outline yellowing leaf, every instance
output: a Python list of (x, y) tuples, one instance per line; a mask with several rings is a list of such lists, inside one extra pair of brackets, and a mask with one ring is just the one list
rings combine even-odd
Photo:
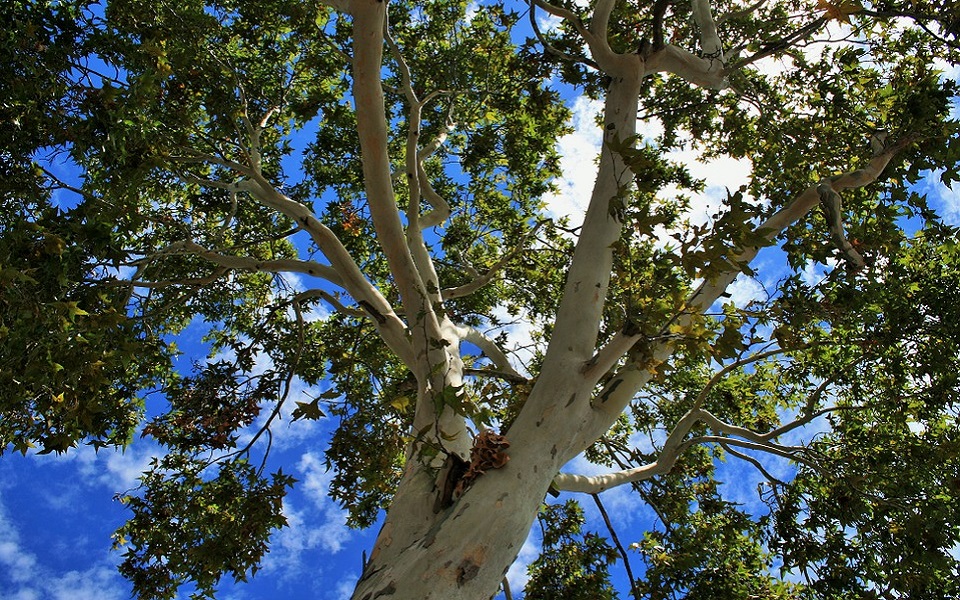
[(399, 396), (390, 401), (390, 406), (398, 411), (402, 412), (406, 410), (410, 403), (410, 398), (407, 396)]
[(862, 5), (855, 0), (842, 0), (836, 4), (832, 3), (827, 0), (818, 0), (817, 9), (825, 11), (829, 19), (839, 21), (850, 24), (850, 15), (864, 10)]
[(54, 302), (53, 305), (58, 309), (65, 312), (70, 322), (73, 322), (76, 316), (87, 316), (90, 314), (79, 307), (77, 302), (73, 301), (69, 301), (67, 302)]

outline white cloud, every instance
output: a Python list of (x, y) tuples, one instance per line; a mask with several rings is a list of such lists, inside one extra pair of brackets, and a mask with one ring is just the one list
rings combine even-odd
[(14, 600), (88, 600), (93, 597), (102, 600), (125, 600), (129, 595), (106, 554), (101, 562), (86, 570), (73, 570), (60, 575), (44, 564), (23, 543), (16, 527), (10, 520), (0, 497), (0, 581), (7, 580), (13, 588), (7, 589), (0, 583), (0, 596)]
[(480, 4), (475, 0), (469, 3), (466, 8), (465, 13), (465, 18), (468, 23), (471, 23), (478, 13), (481, 8)]
[(809, 259), (800, 274), (802, 282), (808, 286), (813, 287), (821, 283), (828, 274), (829, 270), (826, 266)]
[(931, 196), (934, 204), (944, 221), (951, 225), (960, 225), (960, 185), (954, 184), (949, 188), (941, 182), (939, 178), (939, 173), (931, 173), (926, 180), (927, 185), (932, 188), (932, 192)]
[[(282, 451), (294, 448), (306, 440), (314, 438), (318, 435), (326, 418), (316, 420), (302, 419), (294, 421), (293, 412), (297, 407), (297, 402), (311, 402), (316, 395), (312, 395), (313, 389), (297, 377), (293, 377), (290, 384), (290, 390), (277, 418), (271, 423), (272, 451)], [(238, 446), (244, 447), (265, 424), (275, 409), (276, 403), (272, 402), (263, 406), (260, 414), (250, 426), (241, 432), (238, 437)], [(266, 439), (261, 437), (261, 442)]]
[(321, 460), (313, 453), (304, 453), (297, 466), (303, 475), (300, 479), (302, 492), (308, 497), (324, 519), (321, 525), (315, 529), (318, 541), (324, 549), (330, 552), (339, 552), (351, 535), (351, 531), (346, 525), (347, 513), (336, 505), (329, 497), (327, 492), (333, 474), (326, 469)]
[(730, 294), (729, 301), (733, 302), (738, 308), (744, 308), (752, 301), (765, 299), (766, 293), (763, 287), (756, 279), (741, 273), (727, 289), (726, 292)]
[[(602, 146), (602, 130), (595, 119), (603, 110), (603, 102), (580, 96), (573, 102), (571, 125), (575, 131), (559, 139), (557, 148), (561, 156), (560, 163), (562, 176), (555, 182), (559, 190), (545, 198), (548, 213), (555, 218), (568, 217), (572, 226), (579, 226), (582, 222), (589, 203), (597, 172), (596, 160)], [(734, 190), (748, 182), (752, 166), (749, 160), (724, 156), (704, 161), (690, 139), (685, 148), (669, 152), (665, 157), (687, 166), (693, 178), (705, 180), (705, 191), (693, 197), (688, 217), (695, 225), (704, 223), (721, 208), (727, 196), (727, 190)], [(664, 131), (658, 119), (651, 118), (638, 123), (638, 134), (645, 140), (653, 140)], [(665, 198), (675, 196), (680, 191), (671, 185), (658, 194)]]
[(125, 449), (112, 449), (108, 448), (97, 451), (90, 446), (82, 445), (61, 456), (53, 457), (33, 455), (34, 459), (55, 466), (60, 466), (72, 463), (82, 477), (82, 483), (89, 485), (100, 485), (115, 492), (133, 488), (139, 485), (138, 479), (149, 466), (151, 459), (164, 454), (163, 448), (145, 439), (139, 439)]
[(95, 598), (102, 600), (109, 598), (127, 598), (126, 592), (122, 590), (117, 580), (117, 575), (114, 569), (100, 566), (83, 572), (71, 571), (59, 577), (47, 579), (46, 591), (50, 594), (46, 597), (56, 600), (88, 600)]
[(548, 33), (552, 32), (559, 27), (562, 22), (561, 18), (548, 13), (538, 13), (537, 18), (537, 24), (542, 33)]
[(336, 600), (350, 600), (357, 583), (358, 577), (351, 575), (338, 582), (332, 597)]
[(506, 353), (513, 367), (522, 374), (529, 374), (528, 366), (533, 356), (533, 341), (532, 334), (535, 327), (529, 318), (523, 313), (515, 317), (510, 315), (504, 305), (498, 305), (492, 312), (492, 317), (498, 320), (502, 325), (487, 333), (494, 336), (499, 330), (507, 333), (508, 343), (501, 347)]
[(142, 443), (133, 444), (123, 451), (105, 452), (105, 460), (100, 461), (105, 464), (98, 478), (103, 485), (115, 490), (125, 490), (139, 485), (138, 478), (149, 468), (151, 460), (156, 456), (163, 454), (162, 448), (153, 444)]
[[(745, 159), (736, 159), (726, 156), (706, 161), (702, 160), (698, 150), (690, 147), (668, 153), (668, 158), (687, 167), (692, 177), (704, 180), (706, 188), (703, 192), (692, 197), (689, 211), (685, 214), (691, 223), (699, 225), (707, 222), (712, 215), (717, 214), (724, 205), (727, 198), (728, 190), (735, 190), (748, 182), (752, 167), (750, 161)], [(669, 197), (681, 191), (671, 186), (661, 191), (659, 197)]]
[(596, 121), (596, 116), (602, 111), (603, 103), (580, 95), (571, 107), (573, 132), (560, 138), (558, 142), (558, 150), (561, 156), (560, 165), (563, 175), (557, 183), (558, 191), (545, 198), (548, 212), (556, 218), (569, 217), (571, 226), (577, 226), (581, 224), (589, 203), (596, 176), (596, 159), (600, 151), (602, 140), (602, 132)]
[[(768, 510), (760, 498), (757, 487), (767, 480), (753, 465), (731, 456), (726, 463), (721, 463), (717, 465), (716, 477), (719, 483), (718, 490), (723, 499), (738, 504), (743, 509), (755, 515), (765, 514)], [(785, 459), (778, 459), (769, 455), (744, 451), (743, 454), (751, 454), (763, 465), (766, 470), (775, 476), (783, 473), (783, 467), (780, 463), (786, 463)]]
[(296, 500), (288, 497), (284, 503), (283, 512), (289, 526), (277, 531), (271, 543), (271, 552), (264, 557), (263, 567), (266, 572), (280, 573), (281, 579), (293, 579), (302, 574), (306, 568), (310, 568), (304, 561), (305, 552), (316, 551), (329, 555), (341, 552), (354, 534), (346, 525), (347, 514), (329, 497), (327, 491), (332, 474), (326, 470), (321, 459), (315, 453), (303, 453), (297, 464), (295, 475), (299, 482), (295, 489), (307, 499), (306, 506), (298, 505)]
[(23, 550), (20, 545), (19, 534), (4, 514), (0, 512), (0, 566), (7, 574), (11, 581), (18, 583), (24, 583), (31, 579), (37, 567), (37, 561), (35, 556)]
[(666, 431), (662, 429), (656, 429), (648, 434), (647, 432), (641, 431), (634, 433), (628, 438), (628, 445), (631, 449), (635, 449), (644, 454), (651, 454), (663, 447), (668, 435)]

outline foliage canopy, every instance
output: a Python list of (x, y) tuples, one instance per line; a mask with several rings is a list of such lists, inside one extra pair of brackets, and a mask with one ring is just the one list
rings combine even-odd
[[(64, 453), (82, 443), (106, 449), (148, 436), (163, 448), (136, 492), (120, 497), (133, 514), (115, 538), (125, 554), (121, 570), (142, 598), (172, 598), (184, 582), (210, 597), (223, 574), (242, 580), (257, 569), (272, 531), (285, 525), (281, 499), (295, 480), (269, 460), (271, 429), (281, 417), (336, 422), (325, 448), (333, 498), (349, 511), (349, 525), (368, 528), (387, 510), (384, 530), (358, 587), (357, 598), (401, 590), (418, 598), (419, 563), (396, 547), (451, 554), (452, 567), (431, 581), (440, 597), (490, 597), (548, 491), (592, 494), (626, 485), (659, 517), (627, 548), (582, 531), (583, 513), (573, 500), (543, 508), (544, 554), (532, 565), (529, 598), (616, 597), (606, 570), (617, 561), (633, 561), (631, 594), (644, 598), (939, 598), (958, 595), (960, 541), (960, 254), (956, 230), (928, 200), (932, 172), (948, 187), (960, 180), (956, 82), (943, 74), (960, 63), (960, 7), (940, 0), (557, 2), (205, 0), (11, 0), (1, 7), (0, 107), (0, 451)], [(603, 100), (601, 156), (578, 157), (577, 169), (597, 173), (584, 218), (556, 214), (560, 138), (570, 132), (570, 94)], [(766, 511), (758, 515), (724, 497), (719, 472), (727, 459), (760, 470)], [(738, 160), (750, 174), (720, 197), (681, 160)], [(454, 521), (490, 506), (521, 515), (510, 533), (479, 532)], [(178, 335), (202, 321), (210, 355), (180, 357)], [(765, 293), (738, 304), (728, 290), (738, 277), (762, 283)], [(581, 453), (611, 474), (582, 476), (558, 470)], [(480, 554), (455, 544), (479, 539)]]

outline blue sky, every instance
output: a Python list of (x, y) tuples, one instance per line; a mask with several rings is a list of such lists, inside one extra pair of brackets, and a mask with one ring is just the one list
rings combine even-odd
[[(129, 515), (113, 496), (137, 486), (137, 478), (158, 449), (141, 439), (124, 452), (80, 447), (64, 456), (6, 455), (0, 459), (0, 598), (7, 600), (119, 600), (129, 598), (129, 585), (115, 572), (121, 554), (111, 551), (111, 534)], [(323, 441), (336, 424), (328, 420), (294, 423), (288, 416), (274, 428), (275, 440), (271, 462), (300, 480), (289, 496), (284, 511), (291, 525), (276, 535), (261, 572), (248, 583), (235, 586), (225, 581), (219, 597), (228, 600), (282, 597), (338, 600), (348, 598), (360, 571), (362, 552), (371, 548), (377, 527), (362, 532), (346, 529), (344, 513), (325, 494), (330, 475), (323, 468)], [(559, 192), (549, 199), (549, 210), (556, 216), (568, 216), (576, 223), (582, 215), (593, 182), (591, 169), (576, 168), (590, 162), (598, 151), (600, 134), (592, 120), (600, 106), (582, 98), (570, 98), (576, 131), (558, 142), (568, 178), (560, 182)], [(694, 203), (694, 211), (703, 218), (718, 206), (727, 188), (734, 189), (746, 180), (747, 165), (727, 158), (699, 164), (692, 153), (677, 153), (676, 158), (691, 162), (692, 175), (706, 179), (709, 187)], [(602, 498), (625, 545), (655, 516), (624, 487), (606, 492)], [(722, 466), (719, 474), (726, 497), (756, 507), (756, 486), (762, 479), (754, 469), (736, 462)], [(926, 182), (934, 205), (952, 224), (960, 224), (960, 190), (947, 190), (932, 177)], [(762, 293), (764, 286), (771, 287), (777, 274), (766, 271), (760, 281), (742, 277), (732, 287), (733, 300), (742, 305)], [(538, 540), (534, 531), (509, 574), (514, 592), (522, 588), (526, 564), (537, 556)], [(178, 344), (185, 349), (197, 348), (204, 329), (195, 325)], [(588, 520), (588, 529), (604, 531), (593, 502), (582, 501)], [(581, 472), (597, 472), (595, 467), (578, 458), (569, 468)], [(522, 325), (511, 328), (517, 344), (523, 345), (525, 332)], [(774, 473), (786, 474), (787, 465), (771, 460), (767, 463)], [(645, 134), (656, 135), (656, 124), (643, 125)], [(304, 389), (295, 387), (289, 406)], [(811, 279), (823, 273), (810, 268)], [(619, 579), (620, 567), (613, 567)]]

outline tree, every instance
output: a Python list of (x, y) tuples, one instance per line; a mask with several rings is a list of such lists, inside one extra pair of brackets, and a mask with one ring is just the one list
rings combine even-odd
[[(284, 525), (282, 498), (294, 480), (279, 467), (268, 476), (270, 426), (281, 416), (295, 378), (318, 389), (314, 398), (295, 402), (293, 418), (340, 420), (325, 455), (335, 475), (329, 493), (349, 509), (351, 526), (366, 527), (387, 511), (354, 597), (478, 599), (494, 595), (548, 494), (631, 487), (661, 518), (634, 547), (645, 566), (632, 589), (638, 597), (943, 597), (959, 593), (960, 433), (957, 426), (960, 262), (955, 230), (930, 207), (918, 184), (933, 170), (945, 185), (960, 180), (955, 82), (940, 73), (960, 60), (957, 7), (941, 1), (679, 2), (512, 3), (244, 0), (166, 2), (13, 0), (0, 9), (6, 22), (0, 102), (3, 129), (0, 231), (0, 434), (6, 450), (63, 453), (80, 443), (122, 447), (140, 433), (165, 446), (137, 492), (122, 497), (133, 517), (117, 534), (125, 574), (142, 598), (171, 598), (184, 582), (209, 596), (224, 574), (241, 580), (256, 570), (273, 530)], [(583, 224), (551, 218), (543, 203), (560, 175), (556, 142), (569, 128), (559, 86), (602, 100), (602, 148)], [(563, 573), (591, 573), (577, 584), (611, 593), (603, 569), (615, 558), (609, 544), (581, 532), (575, 505), (545, 517), (555, 530), (533, 578), (555, 585)], [(704, 223), (691, 208), (706, 189), (670, 152), (743, 160), (751, 174)], [(755, 519), (719, 493), (716, 465), (728, 457), (761, 470), (770, 513)], [(186, 373), (173, 368), (177, 335), (196, 319), (208, 322), (213, 353)], [(506, 319), (522, 319), (532, 333), (525, 364), (510, 358)], [(767, 282), (767, 296), (738, 307), (727, 292), (738, 276)], [(611, 473), (591, 476), (559, 471), (581, 453)], [(795, 473), (776, 477), (764, 456), (788, 460)], [(308, 134), (311, 141), (300, 157), (291, 149)]]

